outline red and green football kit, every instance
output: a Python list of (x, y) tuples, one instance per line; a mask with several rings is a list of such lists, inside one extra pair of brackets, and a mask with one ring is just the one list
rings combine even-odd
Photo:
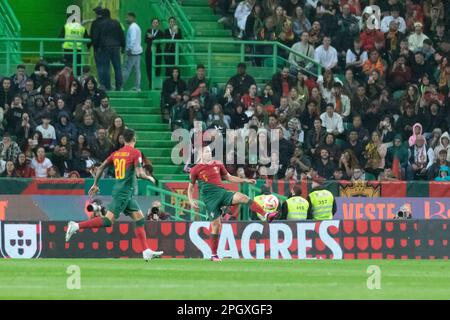
[(124, 213), (125, 215), (129, 215), (133, 212), (140, 211), (140, 207), (135, 199), (133, 199), (134, 191), (137, 185), (136, 168), (142, 167), (142, 155), (139, 150), (130, 146), (125, 146), (120, 149), (112, 153), (107, 159), (109, 165), (113, 165), (116, 180), (112, 193), (113, 200), (108, 206), (108, 210), (112, 212), (116, 219), (120, 217), (120, 213)]
[(190, 172), (190, 178), (193, 185), (198, 181), (201, 200), (205, 203), (208, 216), (212, 221), (221, 216), (221, 207), (226, 206), (231, 206), (233, 197), (235, 193), (227, 190), (223, 188), (222, 176), (227, 176), (228, 173), (222, 162), (217, 161), (213, 161), (208, 164), (199, 163), (192, 168)]

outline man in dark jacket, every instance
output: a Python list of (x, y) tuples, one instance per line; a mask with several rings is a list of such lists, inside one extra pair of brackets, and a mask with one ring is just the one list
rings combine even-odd
[(330, 179), (333, 175), (335, 167), (336, 167), (333, 161), (330, 160), (330, 154), (328, 150), (329, 149), (324, 148), (320, 150), (320, 160), (318, 161), (313, 164), (313, 168), (317, 171), (319, 176), (325, 179)]
[(246, 64), (242, 62), (237, 65), (237, 74), (232, 77), (228, 80), (228, 83), (232, 84), (234, 91), (235, 94), (239, 94), (241, 97), (248, 92), (248, 90), (252, 84), (256, 84), (255, 79), (250, 75), (246, 72)]
[(294, 77), (290, 76), (288, 67), (284, 67), (281, 71), (277, 72), (272, 78), (272, 86), (274, 93), (278, 95), (279, 97), (286, 96), (288, 95), (291, 88), (295, 86), (295, 81)]
[(85, 114), (83, 118), (83, 123), (79, 126), (79, 130), (78, 134), (80, 135), (84, 135), (89, 146), (90, 147), (91, 147), (95, 145), (96, 137), (97, 125), (95, 124), (93, 116), (90, 114)]
[(54, 151), (52, 157), (52, 161), (53, 165), (57, 168), (62, 178), (63, 177), (68, 177), (70, 172), (75, 169), (74, 168), (73, 161), (71, 158), (66, 146), (62, 145), (63, 146), (58, 146)]
[(169, 111), (176, 101), (176, 96), (181, 94), (186, 90), (187, 86), (185, 81), (181, 79), (180, 74), (180, 68), (176, 67), (172, 69), (172, 75), (164, 81), (161, 93), (161, 98), (162, 96), (161, 102), (163, 109)]
[(112, 150), (112, 145), (107, 136), (107, 132), (105, 128), (99, 128), (97, 131), (97, 139), (94, 144), (93, 147), (93, 154), (95, 158), (102, 162), (109, 156)]
[(96, 19), (92, 22), (90, 30), (90, 34), (91, 42), (86, 45), (90, 48), (92, 46), (94, 50), (94, 57), (97, 63), (96, 51), (98, 50), (99, 46), (99, 41), (98, 36), (99, 30), (99, 26), (104, 19), (103, 14), (103, 10), (104, 9), (99, 6), (93, 9), (96, 15)]
[(106, 90), (111, 90), (110, 67), (110, 62), (113, 65), (115, 77), (115, 87), (116, 91), (120, 91), (122, 87), (121, 49), (123, 51), (125, 47), (125, 34), (119, 22), (115, 19), (111, 19), (109, 9), (104, 9), (102, 14), (104, 17), (101, 22), (98, 23), (98, 28), (93, 36), (93, 42), (97, 45), (98, 43), (97, 57), (98, 64), (97, 66), (100, 83)]
[(279, 178), (285, 177), (284, 176), (285, 172), (293, 155), (294, 149), (294, 144), (289, 140), (285, 139), (283, 132), (281, 128), (277, 128), (278, 132), (279, 154), (279, 163), (280, 163), (278, 172), (277, 174)]
[(78, 131), (76, 127), (70, 120), (70, 116), (68, 112), (64, 111), (60, 111), (58, 115), (58, 123), (55, 124), (55, 129), (58, 142), (62, 136), (67, 136), (71, 143), (75, 143), (75, 142), (77, 138), (77, 131)]

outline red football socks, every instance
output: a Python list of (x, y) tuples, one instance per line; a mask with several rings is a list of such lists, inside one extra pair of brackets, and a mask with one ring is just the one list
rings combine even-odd
[(262, 207), (256, 202), (252, 200), (250, 200), (250, 207), (249, 205), (250, 210), (256, 213), (258, 213), (264, 217), (266, 213)]
[(219, 240), (219, 235), (217, 234), (212, 234), (211, 232), (210, 237), (210, 246), (212, 253), (213, 257), (215, 255), (217, 255), (217, 251)]
[(101, 217), (97, 217), (92, 219), (84, 221), (79, 223), (79, 228), (82, 229), (93, 228), (97, 228), (104, 227), (105, 226), (104, 221), (105, 220)]
[(141, 243), (143, 250), (149, 249), (147, 242), (146, 234), (145, 230), (143, 226), (141, 226), (135, 228), (135, 235), (137, 236)]

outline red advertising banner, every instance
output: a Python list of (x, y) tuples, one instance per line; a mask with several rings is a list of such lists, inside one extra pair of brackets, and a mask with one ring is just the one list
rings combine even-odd
[[(219, 240), (218, 255), (224, 258), (243, 259), (436, 259), (448, 259), (450, 252), (450, 222), (446, 220), (330, 220), (319, 222), (277, 222), (273, 223), (247, 222), (224, 223)], [(134, 224), (129, 222), (120, 222), (109, 228), (85, 230), (73, 236), (69, 244), (64, 241), (64, 237), (66, 222), (31, 222), (0, 222), (0, 257), (15, 258), (139, 258), (142, 248), (134, 233)], [(208, 244), (209, 234), (209, 222), (147, 222), (146, 227), (149, 246), (153, 249), (164, 250), (164, 258), (210, 258), (211, 252)]]

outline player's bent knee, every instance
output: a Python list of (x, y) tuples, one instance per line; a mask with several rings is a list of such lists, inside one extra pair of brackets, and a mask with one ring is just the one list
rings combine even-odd
[(244, 204), (248, 202), (249, 200), (249, 198), (245, 195), (241, 193), (236, 193), (234, 196), (233, 203), (235, 204), (242, 203)]

